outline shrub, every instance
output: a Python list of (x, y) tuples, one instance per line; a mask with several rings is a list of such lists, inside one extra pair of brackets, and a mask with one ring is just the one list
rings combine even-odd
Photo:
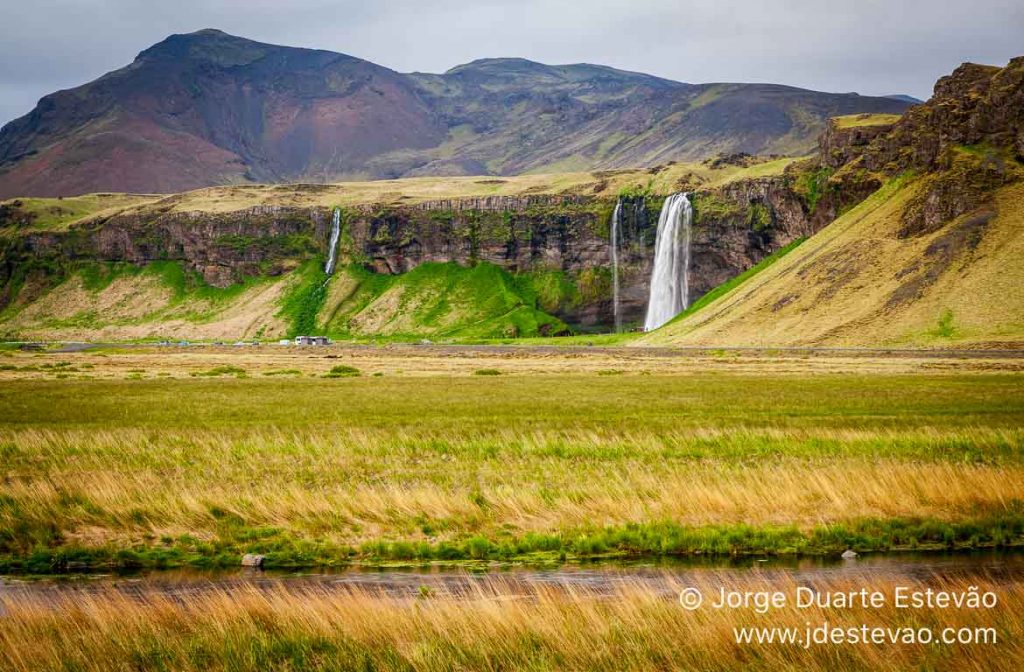
[(955, 335), (956, 329), (954, 322), (954, 316), (953, 311), (947, 308), (942, 312), (938, 321), (937, 327), (932, 333), (938, 337), (947, 338), (951, 338)]
[(329, 378), (352, 377), (361, 376), (361, 371), (354, 367), (346, 365), (338, 365), (333, 367), (324, 377)]
[(501, 372), (499, 370), (491, 368), (487, 368), (474, 371), (474, 375), (483, 376), (494, 376), (501, 375)]
[(190, 376), (197, 377), (217, 377), (225, 375), (233, 375), (240, 378), (246, 376), (246, 371), (239, 367), (231, 365), (221, 365), (202, 372), (193, 372)]

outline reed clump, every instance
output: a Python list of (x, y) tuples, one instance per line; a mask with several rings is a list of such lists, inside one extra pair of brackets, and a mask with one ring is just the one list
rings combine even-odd
[[(797, 609), (793, 599), (798, 583), (788, 578), (725, 578), (709, 573), (685, 583), (669, 574), (657, 583), (624, 581), (611, 591), (580, 586), (518, 585), (496, 577), (476, 581), (469, 593), (409, 590), (409, 594), (386, 593), (366, 588), (280, 585), (249, 585), (228, 589), (130, 593), (112, 589), (2, 598), (6, 616), (0, 619), (0, 656), (9, 670), (73, 669), (86, 671), (116, 669), (226, 670), (231, 669), (364, 669), (387, 670), (483, 669), (522, 670), (630, 670), (675, 669), (732, 670), (1020, 669), (1024, 663), (1024, 587), (1019, 583), (999, 584), (962, 578), (899, 582), (867, 573), (813, 583), (818, 592), (878, 591), (891, 598), (881, 607), (828, 608), (817, 605)], [(972, 643), (942, 644), (901, 643), (861, 644), (746, 643), (737, 641), (737, 629), (755, 627), (791, 628), (800, 633), (825, 623), (836, 629), (883, 628), (896, 632), (928, 631), (938, 638), (946, 627), (976, 640)], [(913, 590), (990, 591), (998, 598), (995, 607), (982, 609), (896, 608), (892, 599), (898, 584)], [(759, 614), (753, 609), (715, 609), (710, 605), (720, 589), (740, 592), (770, 590), (789, 595), (788, 605)], [(683, 609), (677, 597), (685, 587), (697, 587), (709, 598), (696, 612)]]

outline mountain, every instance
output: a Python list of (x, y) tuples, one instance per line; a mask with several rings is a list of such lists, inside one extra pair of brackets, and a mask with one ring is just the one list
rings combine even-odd
[(724, 153), (801, 154), (809, 151), (828, 116), (855, 113), (902, 113), (907, 101), (845, 94), (830, 94), (768, 84), (686, 84), (596, 65), (549, 66), (520, 59), (484, 59), (454, 68), (443, 74), (402, 74), (344, 54), (263, 44), (209, 29), (170, 37), (139, 54), (132, 64), (82, 86), (45, 96), (32, 112), (0, 128), (0, 196), (58, 196), (103, 191), (166, 193), (219, 184), (295, 181), (317, 182), (427, 175), (509, 174), (645, 166)]
[(912, 105), (921, 104), (919, 103), (925, 102), (915, 97), (904, 94), (892, 94), (884, 96), (884, 97), (908, 103)]
[(867, 180), (882, 187), (775, 264), (704, 307), (641, 339), (646, 344), (680, 344), (979, 347), (1024, 347), (1024, 226), (1024, 57), (1012, 60), (1005, 68), (967, 64), (937, 82), (933, 97), (888, 126), (833, 123), (822, 139), (822, 155), (808, 174), (816, 177), (816, 192), (831, 200)]
[[(339, 338), (472, 339), (608, 330), (613, 322), (610, 219), (621, 201), (618, 256), (620, 314), (627, 328), (642, 321), (648, 295), (659, 209), (668, 193), (688, 191), (693, 205), (689, 282), (692, 307), (675, 321), (639, 339), (640, 344), (704, 345), (864, 345), (956, 347), (1020, 347), (1024, 342), (1024, 305), (1020, 259), (1024, 250), (1024, 57), (1001, 68), (968, 64), (937, 83), (933, 98), (901, 115), (861, 113), (830, 118), (813, 157), (773, 159), (733, 156), (640, 169), (503, 177), (438, 177), (353, 183), (219, 186), (172, 195), (95, 194), (74, 198), (18, 198), (0, 202), (0, 333), (8, 338), (94, 340), (134, 338), (273, 338), (316, 331)], [(337, 272), (328, 277), (322, 270), (336, 212), (339, 224)], [(539, 77), (565, 77), (560, 71), (519, 62)], [(638, 88), (663, 86), (635, 75)]]

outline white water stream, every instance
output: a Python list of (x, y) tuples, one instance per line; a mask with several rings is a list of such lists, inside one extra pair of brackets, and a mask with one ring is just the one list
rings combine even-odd
[(333, 212), (331, 233), (330, 235), (328, 256), (324, 270), (327, 275), (332, 274), (335, 268), (337, 247), (340, 235), (340, 217), (341, 213), (340, 208), (335, 208)]
[(656, 235), (654, 264), (650, 288), (650, 296), (643, 330), (650, 331), (663, 325), (689, 306), (689, 286), (688, 277), (690, 262), (690, 246), (692, 215), (692, 207), (687, 193), (678, 193), (666, 198), (660, 214)]
[(623, 204), (621, 198), (617, 202), (611, 219), (610, 246), (612, 269), (613, 293), (613, 306), (614, 328), (616, 333), (621, 332), (620, 294), (619, 271), (619, 256), (618, 252), (619, 244), (619, 231), (621, 223)]

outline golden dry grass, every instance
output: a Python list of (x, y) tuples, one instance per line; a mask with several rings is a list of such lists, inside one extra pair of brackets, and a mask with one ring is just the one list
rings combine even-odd
[(830, 118), (830, 122), (840, 129), (867, 126), (889, 125), (893, 124), (900, 119), (902, 115), (896, 114), (885, 114), (879, 113), (875, 114), (867, 113), (862, 114), (856, 114), (836, 116)]
[[(512, 670), (650, 670), (655, 669), (750, 670), (1019, 670), (1024, 663), (1024, 586), (938, 577), (927, 581), (902, 581), (865, 574), (814, 582), (817, 591), (879, 590), (887, 599), (885, 607), (838, 609), (792, 606), (798, 583), (785, 579), (770, 581), (754, 574), (745, 580), (708, 574), (691, 582), (710, 598), (699, 611), (685, 611), (673, 597), (686, 586), (669, 574), (660, 585), (625, 583), (609, 594), (582, 587), (536, 586), (524, 589), (495, 578), (478, 582), (468, 595), (435, 594), (421, 599), (390, 596), (364, 589), (277, 586), (210, 590), (170, 597), (156, 592), (132, 596), (113, 590), (53, 597), (1, 598), (7, 614), (0, 619), (0, 656), (9, 670), (70, 669), (89, 671), (120, 669), (227, 670), (247, 669)], [(957, 634), (980, 641), (968, 644), (780, 644), (737, 643), (737, 629), (759, 627), (792, 628), (797, 637), (822, 624), (838, 629), (883, 628), (886, 637), (912, 630), (919, 639), (925, 630), (936, 638)], [(996, 594), (998, 602), (992, 609), (896, 609), (893, 599), (897, 586), (963, 593), (971, 587)], [(714, 609), (709, 600), (721, 588), (742, 591), (774, 589), (789, 596), (788, 605), (761, 615), (749, 609)]]
[(619, 347), (588, 347), (582, 338), (572, 347), (551, 346), (560, 339), (540, 339), (545, 345), (531, 346), (528, 338), (519, 345), (498, 346), (480, 345), (338, 345), (314, 348), (265, 344), (261, 346), (199, 345), (188, 347), (163, 347), (151, 345), (108, 346), (77, 352), (21, 352), (10, 350), (0, 360), (0, 381), (34, 379), (122, 380), (130, 375), (144, 379), (185, 378), (224, 364), (241, 367), (254, 379), (280, 370), (295, 370), (308, 377), (320, 375), (336, 363), (352, 364), (368, 375), (379, 373), (389, 377), (468, 376), (480, 369), (493, 368), (508, 376), (547, 374), (599, 374), (623, 376), (714, 373), (777, 376), (832, 374), (1016, 373), (1024, 371), (1024, 353), (1019, 357), (966, 357), (961, 353), (907, 353), (891, 356), (855, 351), (734, 350), (730, 349), (683, 350)]
[(500, 196), (580, 194), (614, 198), (624, 188), (649, 188), (656, 194), (674, 193), (686, 185), (690, 187), (712, 188), (740, 179), (780, 174), (796, 158), (782, 158), (758, 163), (745, 167), (726, 165), (713, 169), (703, 163), (674, 163), (654, 169), (630, 169), (603, 171), (535, 174), (501, 177), (482, 176), (460, 177), (432, 177), (314, 185), (251, 185), (214, 187), (163, 197), (123, 195), (91, 195), (69, 200), (81, 201), (91, 207), (67, 208), (57, 199), (29, 199), (32, 212), (47, 213), (61, 212), (60, 216), (41, 216), (38, 223), (39, 228), (63, 228), (98, 214), (109, 215), (116, 211), (133, 213), (164, 212), (230, 212), (260, 206), (315, 207), (393, 205), (414, 205), (425, 201)]
[(582, 194), (614, 198), (623, 189), (650, 186), (653, 193), (666, 194), (678, 191), (683, 184), (712, 188), (738, 179), (780, 174), (796, 158), (783, 158), (744, 167), (727, 165), (714, 169), (703, 163), (675, 163), (656, 169), (629, 169), (604, 171), (534, 174), (503, 177), (432, 177), (319, 185), (308, 190), (288, 185), (267, 185), (208, 188), (169, 197), (165, 200), (128, 209), (145, 212), (147, 208), (171, 206), (174, 211), (228, 212), (256, 206), (275, 205), (298, 207), (358, 206), (379, 204), (412, 205), (426, 201), (494, 196)]
[(109, 215), (129, 207), (155, 201), (163, 197), (158, 195), (127, 194), (121, 193), (96, 193), (66, 198), (17, 198), (0, 201), (0, 204), (20, 203), (19, 209), (32, 215), (32, 228), (55, 230), (64, 230), (72, 223), (88, 218)]
[[(427, 438), (415, 432), (261, 432), (238, 436), (228, 432), (163, 432), (158, 440), (148, 431), (50, 432), (0, 432), (0, 440), (17, 448), (20, 463), (29, 456), (48, 465), (44, 477), (20, 466), (1, 491), (18, 503), (16, 514), (26, 521), (49, 521), (64, 528), (67, 541), (141, 543), (149, 536), (194, 534), (207, 539), (217, 537), (219, 521), (212, 507), (241, 516), (249, 527), (272, 526), (294, 535), (356, 546), (377, 539), (451, 540), (473, 531), (494, 539), (511, 530), (519, 534), (668, 520), (688, 526), (724, 525), (793, 526), (804, 531), (857, 518), (932, 518), (950, 521), (967, 520), (979, 512), (1012, 512), (1024, 490), (1024, 470), (1021, 466), (909, 462), (898, 458), (787, 456), (747, 463), (727, 456), (688, 460), (667, 456), (666, 443), (683, 452), (698, 437), (708, 444), (733, 447), (831, 441), (852, 448), (885, 440), (876, 434), (811, 432), (803, 442), (798, 432), (692, 430), (662, 437), (625, 437), (598, 431), (549, 433), (508, 431), (474, 441), (472, 433), (439, 451), (414, 447)], [(948, 441), (991, 443), (1012, 440), (1012, 434), (974, 432), (943, 437)], [(512, 445), (490, 457), (474, 455), (486, 444)], [(891, 433), (893, 442), (926, 441), (921, 434)], [(586, 456), (588, 444), (594, 453), (609, 451), (598, 447), (613, 442), (622, 446), (611, 454)], [(576, 458), (558, 456), (558, 444), (575, 446)], [(424, 532), (416, 521), (434, 521), (436, 530)]]

